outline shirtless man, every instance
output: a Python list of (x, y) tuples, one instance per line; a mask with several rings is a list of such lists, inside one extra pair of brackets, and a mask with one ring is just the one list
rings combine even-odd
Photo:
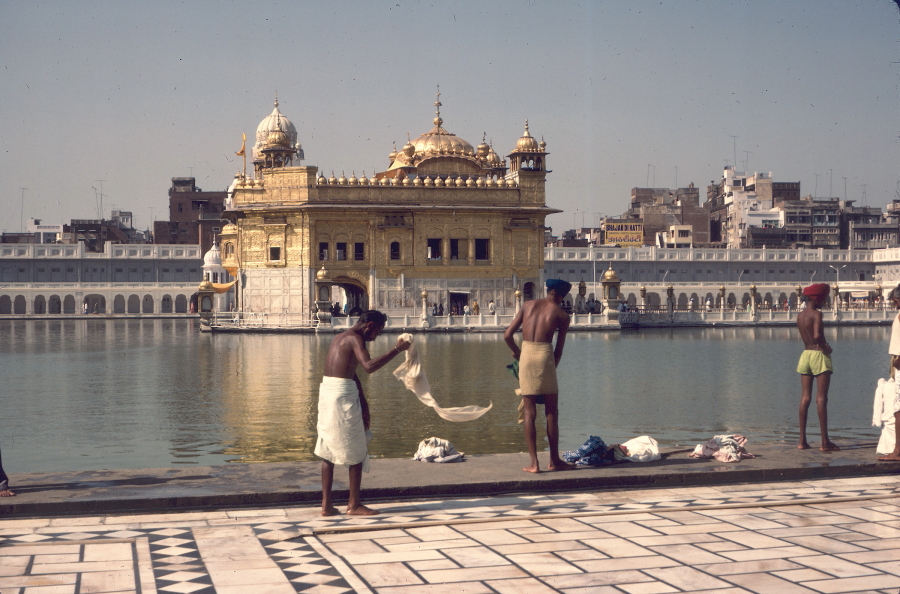
[(841, 449), (829, 440), (827, 426), (827, 404), (830, 379), (833, 369), (830, 356), (833, 350), (826, 341), (823, 332), (823, 318), (820, 309), (829, 293), (829, 285), (822, 283), (807, 286), (803, 291), (808, 300), (805, 309), (798, 315), (797, 326), (805, 348), (798, 363), (797, 372), (801, 374), (801, 385), (802, 391), (799, 412), (800, 431), (798, 449), (810, 449), (806, 435), (808, 410), (811, 403), (813, 381), (817, 382), (817, 393), (816, 402), (821, 434), (821, 451), (836, 451)]
[(381, 368), (410, 346), (410, 341), (399, 339), (393, 349), (375, 359), (371, 359), (365, 343), (374, 340), (382, 331), (386, 322), (386, 315), (372, 309), (363, 313), (355, 325), (333, 339), (326, 358), (323, 381), (319, 395), (318, 437), (315, 453), (322, 458), (322, 516), (331, 516), (340, 514), (332, 502), (333, 473), (335, 464), (349, 465), (349, 497), (347, 515), (373, 515), (379, 513), (361, 504), (360, 491), (362, 471), (368, 466), (367, 433), (370, 428), (370, 415), (367, 401), (356, 372), (359, 365), (370, 374)]
[[(524, 414), (524, 427), (531, 464), (522, 470), (534, 473), (540, 472), (537, 451), (535, 422), (536, 416), (536, 404), (544, 404), (550, 455), (549, 470), (567, 470), (574, 467), (561, 460), (558, 449), (559, 430), (558, 425), (558, 390), (556, 370), (562, 355), (569, 323), (569, 316), (560, 306), (572, 287), (570, 283), (557, 279), (548, 279), (546, 283), (548, 297), (525, 302), (505, 332), (504, 337), (515, 358), (520, 360), (519, 376)], [(515, 335), (521, 326), (523, 337), (522, 349), (515, 343)], [(552, 343), (555, 333), (557, 336), (555, 350)]]

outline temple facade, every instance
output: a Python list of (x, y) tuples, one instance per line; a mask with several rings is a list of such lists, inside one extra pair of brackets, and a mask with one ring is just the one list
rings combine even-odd
[(315, 166), (302, 165), (303, 154), (295, 126), (279, 111), (276, 99), (274, 111), (259, 124), (252, 156), (253, 175), (239, 174), (229, 190), (224, 216), (231, 222), (222, 229), (220, 240), (223, 266), (237, 278), (237, 310), (245, 312), (313, 312), (327, 300), (347, 311), (375, 308), (386, 312), (421, 309), (423, 298), (429, 309), (439, 305), (448, 313), (476, 301), (484, 307), (493, 300), (498, 310), (514, 310), (517, 288), (525, 299), (540, 295), (544, 260), (543, 238), (546, 216), (558, 212), (546, 205), (547, 144), (532, 137), (528, 125), (505, 160), (484, 140), (476, 146), (444, 129), (439, 94), (432, 129), (389, 153), (385, 170), (367, 177), (323, 175)]

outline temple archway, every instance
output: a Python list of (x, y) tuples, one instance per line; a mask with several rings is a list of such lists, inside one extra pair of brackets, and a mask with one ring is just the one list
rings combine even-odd
[[(353, 312), (357, 311), (362, 312), (370, 309), (368, 293), (364, 284), (357, 280), (346, 276), (338, 276), (333, 279), (332, 284), (339, 287), (343, 290), (346, 299), (346, 303), (341, 305), (341, 310), (344, 311), (344, 305), (347, 305), (346, 312)], [(415, 295), (410, 297), (413, 303), (418, 303), (419, 295)], [(335, 298), (334, 291), (331, 296)]]

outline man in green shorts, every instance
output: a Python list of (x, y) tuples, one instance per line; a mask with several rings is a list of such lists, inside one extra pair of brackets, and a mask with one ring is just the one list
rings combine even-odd
[(808, 410), (811, 403), (813, 382), (817, 382), (817, 394), (816, 401), (821, 433), (821, 451), (836, 451), (840, 449), (829, 440), (827, 426), (827, 401), (831, 375), (833, 371), (831, 357), (832, 349), (824, 338), (822, 313), (820, 309), (829, 293), (829, 285), (822, 283), (807, 286), (802, 292), (807, 298), (806, 308), (798, 315), (797, 326), (805, 348), (798, 363), (797, 372), (801, 374), (801, 386), (802, 390), (799, 413), (799, 449), (810, 449), (806, 435)]

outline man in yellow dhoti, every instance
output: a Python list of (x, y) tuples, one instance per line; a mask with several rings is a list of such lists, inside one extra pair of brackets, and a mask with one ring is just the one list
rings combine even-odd
[[(524, 403), (525, 432), (531, 463), (524, 471), (536, 473), (540, 471), (537, 454), (535, 422), (536, 414), (536, 404), (544, 404), (550, 455), (549, 470), (566, 470), (574, 468), (560, 458), (558, 448), (558, 388), (556, 370), (561, 358), (569, 323), (569, 315), (560, 307), (572, 284), (558, 279), (548, 279), (546, 283), (548, 297), (525, 302), (505, 332), (504, 337), (519, 365), (520, 392)], [(515, 334), (521, 326), (523, 338), (521, 350), (515, 341)], [(556, 347), (552, 347), (554, 334), (556, 334)]]
[(409, 347), (410, 342), (401, 338), (393, 349), (375, 359), (371, 359), (365, 343), (374, 339), (382, 332), (387, 317), (381, 312), (370, 310), (362, 314), (354, 326), (333, 339), (326, 358), (323, 381), (320, 386), (318, 408), (316, 455), (322, 458), (322, 516), (339, 515), (332, 502), (332, 490), (334, 465), (349, 465), (349, 497), (347, 515), (373, 515), (379, 513), (361, 504), (360, 491), (362, 472), (368, 470), (367, 443), (371, 436), (369, 407), (356, 372), (360, 364), (367, 373), (375, 372)]

